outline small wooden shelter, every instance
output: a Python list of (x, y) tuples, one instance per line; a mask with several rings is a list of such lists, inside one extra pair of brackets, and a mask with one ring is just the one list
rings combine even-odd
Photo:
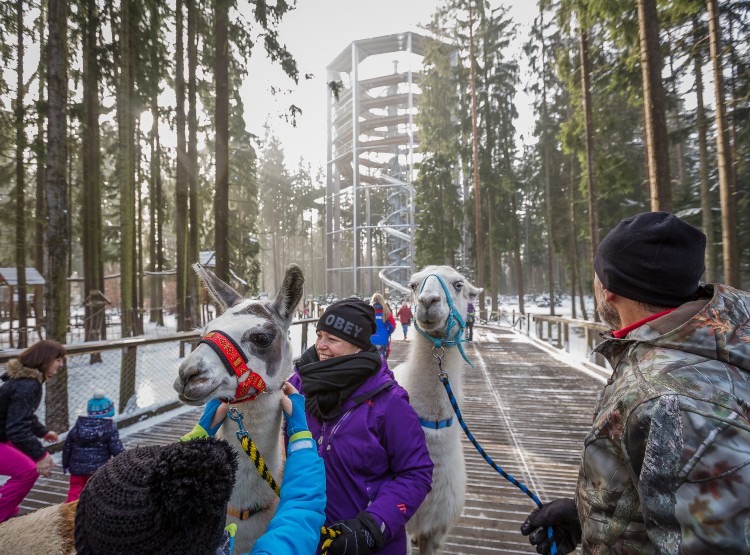
[[(13, 323), (18, 318), (16, 306), (17, 302), (16, 297), (18, 282), (18, 272), (16, 267), (0, 267), (0, 322), (9, 322), (10, 343), (13, 344)], [(25, 277), (28, 303), (32, 308), (36, 323), (35, 327), (38, 331), (43, 322), (42, 303), (45, 280), (34, 267), (25, 269)]]

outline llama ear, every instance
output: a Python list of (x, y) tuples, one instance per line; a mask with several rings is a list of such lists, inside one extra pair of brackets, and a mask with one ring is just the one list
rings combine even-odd
[(304, 276), (300, 267), (295, 264), (290, 264), (286, 270), (282, 286), (272, 304), (272, 308), (277, 312), (282, 319), (287, 320), (291, 320), (295, 308), (299, 303), (302, 297), (303, 292)]
[(483, 288), (479, 288), (468, 282), (465, 283), (464, 291), (467, 297), (471, 301), (475, 301), (478, 297), (484, 290)]
[(198, 263), (194, 263), (192, 267), (206, 287), (212, 297), (219, 307), (222, 312), (244, 300), (242, 296), (229, 285), (220, 279), (212, 272)]

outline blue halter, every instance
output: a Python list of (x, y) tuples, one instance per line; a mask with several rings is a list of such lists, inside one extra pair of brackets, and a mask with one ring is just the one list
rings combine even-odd
[[(457, 346), (460, 353), (464, 360), (473, 368), (473, 365), (466, 355), (462, 346), (463, 341), (462, 336), (466, 325), (463, 318), (456, 309), (454, 305), (449, 291), (443, 279), (438, 274), (430, 274), (424, 279), (418, 293), (423, 291), (425, 285), (429, 278), (433, 277), (437, 278), (445, 293), (449, 309), (448, 319), (444, 337), (440, 338), (435, 338), (420, 328), (416, 320), (414, 322), (415, 329), (424, 337), (431, 341), (434, 349), (442, 349)], [(451, 330), (457, 325), (457, 329), (451, 338)]]

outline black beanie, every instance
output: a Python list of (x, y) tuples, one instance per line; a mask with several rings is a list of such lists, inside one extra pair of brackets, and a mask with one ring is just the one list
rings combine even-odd
[(335, 302), (328, 307), (318, 321), (317, 330), (327, 332), (365, 350), (370, 344), (370, 338), (377, 330), (374, 308), (366, 302), (356, 298), (349, 298)]
[(700, 278), (705, 270), (704, 256), (706, 237), (701, 231), (675, 216), (665, 212), (645, 212), (623, 220), (611, 230), (598, 246), (594, 262), (595, 271), (605, 289), (625, 298), (657, 306), (676, 307), (692, 299), (698, 291)]
[(135, 447), (113, 458), (95, 472), (84, 488), (78, 501), (75, 520), (75, 546), (78, 554), (195, 553), (214, 554), (224, 531), (227, 504), (234, 484), (237, 465), (235, 451), (224, 441), (208, 438), (157, 446)]

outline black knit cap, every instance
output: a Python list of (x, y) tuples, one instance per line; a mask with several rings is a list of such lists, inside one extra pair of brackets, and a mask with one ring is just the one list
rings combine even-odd
[(157, 446), (138, 447), (126, 451), (110, 460), (93, 475), (79, 497), (75, 520), (75, 547), (79, 555), (100, 554), (130, 554), (180, 553), (213, 554), (220, 542), (225, 524), (227, 504), (234, 484), (237, 465), (235, 451), (224, 441), (208, 438)]
[(365, 350), (370, 344), (370, 338), (377, 330), (374, 308), (362, 300), (353, 297), (335, 302), (328, 307), (318, 321), (317, 330), (327, 332)]
[(698, 291), (700, 278), (705, 270), (704, 255), (707, 237), (701, 231), (673, 215), (665, 212), (646, 212), (624, 219), (606, 235), (598, 247), (594, 262), (595, 271), (605, 289), (625, 298), (658, 306), (676, 307), (692, 299)]

